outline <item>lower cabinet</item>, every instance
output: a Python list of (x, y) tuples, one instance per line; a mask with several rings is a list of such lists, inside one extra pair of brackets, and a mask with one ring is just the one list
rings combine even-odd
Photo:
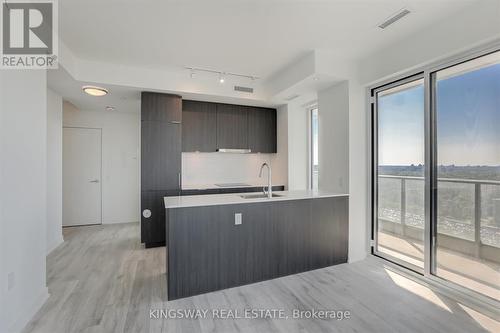
[(163, 198), (166, 196), (175, 196), (179, 195), (179, 191), (175, 190), (170, 191), (145, 191), (141, 192), (141, 242), (144, 243), (146, 248), (158, 246), (164, 246), (166, 242), (165, 210)]
[[(348, 197), (334, 197), (328, 198), (308, 199), (245, 204), (167, 209), (167, 222), (169, 235), (169, 245), (167, 254), (168, 296), (170, 300), (256, 282), (342, 263), (347, 261), (348, 241)], [(235, 213), (242, 213), (242, 224), (235, 225)]]

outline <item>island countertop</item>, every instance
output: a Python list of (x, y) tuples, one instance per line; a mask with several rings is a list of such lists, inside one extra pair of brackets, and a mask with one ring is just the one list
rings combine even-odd
[(338, 193), (326, 191), (308, 190), (297, 190), (293, 191), (273, 191), (273, 194), (280, 195), (272, 198), (254, 198), (250, 199), (242, 198), (243, 195), (255, 195), (261, 193), (247, 193), (225, 194), (200, 195), (186, 196), (174, 196), (164, 197), (164, 204), (166, 209), (173, 208), (199, 207), (219, 205), (240, 204), (247, 204), (267, 202), (308, 199), (334, 197), (345, 197), (349, 195), (345, 193)]

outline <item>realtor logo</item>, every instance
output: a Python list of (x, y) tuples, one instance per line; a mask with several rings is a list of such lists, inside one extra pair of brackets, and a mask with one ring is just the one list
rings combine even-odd
[(1, 6), (2, 27), (2, 55), (1, 68), (55, 68), (57, 65), (56, 59), (57, 41), (57, 36), (55, 36), (57, 22), (56, 11), (56, 3), (52, 0), (37, 1), (35, 0), (30, 2), (22, 1), (9, 1), (3, 2)]

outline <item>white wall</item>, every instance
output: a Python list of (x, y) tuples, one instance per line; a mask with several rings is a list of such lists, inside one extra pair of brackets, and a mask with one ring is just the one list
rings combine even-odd
[(318, 93), (319, 135), (319, 189), (350, 194), (349, 199), (349, 263), (364, 259), (368, 251), (369, 217), (368, 212), (368, 182), (367, 173), (369, 169), (368, 163), (366, 115), (364, 89), (354, 78), (355, 73), (351, 73), (351, 79), (333, 86)]
[(485, 0), (474, 3), (467, 8), (422, 30), (415, 33), (394, 44), (374, 52), (359, 62), (359, 78), (360, 82), (367, 84), (384, 79), (434, 61), (438, 59), (447, 57), (500, 37), (500, 0)]
[(46, 72), (42, 70), (0, 70), (0, 77), (0, 231), (0, 332), (19, 332), (48, 297), (46, 285), (46, 232), (47, 174), (46, 153), (47, 129)]
[(341, 83), (337, 84), (318, 93), (318, 121), (319, 125), (318, 136), (318, 157), (319, 179), (318, 186), (320, 190), (324, 190), (333, 191), (339, 193), (348, 193), (349, 189), (349, 89), (348, 82), (346, 81)]
[(63, 117), (62, 104), (62, 97), (51, 90), (47, 88), (47, 233), (47, 254), (63, 242), (62, 231), (62, 121)]
[(287, 106), (288, 130), (288, 184), (290, 190), (298, 190), (307, 189), (309, 185), (308, 177), (309, 163), (309, 155), (308, 151), (309, 147), (308, 114), (307, 110), (301, 103), (289, 103)]
[(368, 174), (370, 170), (369, 147), (369, 111), (366, 106), (366, 101), (365, 88), (357, 82), (356, 78), (352, 78), (349, 82), (349, 194), (349, 262), (352, 262), (364, 259), (369, 252), (369, 239), (371, 227), (371, 213), (369, 210), (369, 200), (370, 186)]
[(276, 179), (284, 184), (286, 189), (289, 187), (288, 180), (289, 179), (288, 174), (288, 132), (288, 114), (286, 106), (282, 106), (277, 109), (277, 153), (273, 161), (273, 169), (279, 170), (279, 175)]
[(136, 222), (140, 220), (140, 113), (127, 113), (115, 111), (95, 111), (79, 110), (69, 103), (64, 101), (63, 108), (63, 126), (68, 127), (79, 127), (102, 128), (102, 218), (103, 224), (115, 223)]

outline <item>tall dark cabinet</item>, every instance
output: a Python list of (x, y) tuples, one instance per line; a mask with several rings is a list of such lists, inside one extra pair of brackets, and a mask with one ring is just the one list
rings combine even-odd
[(182, 100), (180, 96), (175, 95), (147, 92), (143, 92), (141, 96), (141, 242), (145, 243), (145, 247), (164, 246), (166, 237), (165, 218), (165, 211), (163, 201), (163, 196), (180, 195), (181, 189), (181, 174), (182, 130), (181, 126), (182, 120)]

